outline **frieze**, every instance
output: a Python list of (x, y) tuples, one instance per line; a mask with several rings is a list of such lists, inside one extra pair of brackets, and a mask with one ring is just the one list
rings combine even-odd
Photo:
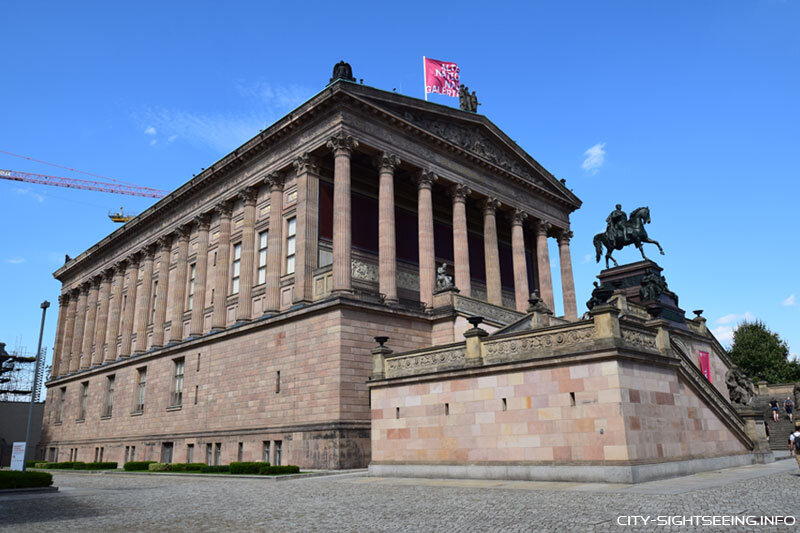
[(554, 350), (566, 347), (573, 347), (580, 344), (592, 341), (594, 334), (594, 325), (583, 328), (524, 336), (519, 338), (484, 343), (486, 362), (499, 362), (551, 355)]
[(405, 289), (415, 291), (419, 291), (419, 276), (415, 274), (408, 272), (399, 270), (397, 273), (397, 287)]
[(378, 268), (377, 264), (367, 263), (354, 258), (351, 261), (351, 275), (353, 279), (376, 282), (378, 281)]
[(623, 340), (627, 343), (643, 348), (657, 351), (656, 336), (647, 334), (637, 330), (622, 328), (621, 333)]
[(460, 296), (456, 296), (454, 309), (477, 316), (481, 316), (485, 318), (499, 323), (503, 325), (507, 325), (520, 319), (523, 315), (493, 305), (470, 298)]
[(419, 354), (389, 358), (385, 362), (386, 378), (400, 377), (453, 368), (463, 367), (465, 364), (466, 356), (465, 349), (451, 349), (437, 352), (430, 352)]

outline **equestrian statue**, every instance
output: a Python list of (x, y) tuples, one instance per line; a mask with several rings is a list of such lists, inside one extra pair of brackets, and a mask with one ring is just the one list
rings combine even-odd
[(642, 207), (635, 209), (629, 216), (621, 209), (621, 204), (617, 204), (615, 210), (606, 218), (607, 226), (606, 232), (595, 235), (593, 242), (596, 249), (596, 262), (600, 261), (604, 245), (607, 251), (605, 256), (606, 268), (609, 268), (609, 258), (615, 266), (619, 266), (617, 262), (611, 255), (614, 250), (620, 250), (625, 246), (632, 244), (638, 248), (643, 258), (647, 260), (641, 243), (651, 243), (656, 245), (663, 256), (664, 252), (658, 242), (648, 237), (644, 225), (651, 223), (649, 207)]

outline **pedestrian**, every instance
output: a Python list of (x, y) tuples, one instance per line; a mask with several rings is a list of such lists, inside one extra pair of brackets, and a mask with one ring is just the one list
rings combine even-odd
[(793, 421), (793, 403), (790, 396), (787, 396), (787, 398), (784, 402), (784, 408), (787, 414), (790, 421)]
[(800, 422), (795, 424), (795, 431), (789, 436), (789, 440), (790, 454), (794, 453), (795, 458), (799, 468), (800, 466)]
[(774, 422), (778, 422), (779, 420), (779, 405), (777, 400), (773, 397), (769, 403), (772, 413)]

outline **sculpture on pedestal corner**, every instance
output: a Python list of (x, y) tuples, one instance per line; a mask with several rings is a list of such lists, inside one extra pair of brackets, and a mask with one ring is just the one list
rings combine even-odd
[(745, 406), (750, 404), (752, 400), (756, 395), (755, 389), (752, 383), (738, 367), (734, 365), (727, 371), (725, 380), (729, 392), (729, 396), (731, 403)]
[(452, 276), (448, 275), (446, 272), (447, 263), (443, 263), (437, 270), (436, 285), (436, 291), (450, 289), (454, 287), (453, 280)]
[(329, 79), (329, 84), (339, 79), (355, 82), (357, 80), (353, 77), (351, 65), (342, 60), (334, 66), (333, 70), (333, 74), (330, 80)]
[(640, 290), (640, 296), (642, 301), (658, 300), (659, 296), (668, 289), (667, 283), (665, 277), (657, 272), (651, 270), (642, 278)]
[(649, 207), (641, 207), (633, 210), (629, 218), (618, 203), (615, 210), (606, 218), (607, 226), (606, 232), (595, 235), (593, 242), (596, 249), (596, 262), (600, 261), (604, 246), (606, 250), (606, 268), (609, 268), (609, 259), (618, 267), (618, 263), (611, 255), (614, 250), (620, 250), (625, 246), (632, 244), (638, 248), (643, 258), (647, 260), (641, 243), (651, 243), (656, 245), (663, 256), (664, 252), (658, 242), (648, 237), (644, 225), (651, 223)]
[(470, 94), (468, 86), (462, 85), (459, 90), (459, 106), (461, 110), (472, 112), (477, 112), (477, 107), (481, 105), (478, 101), (475, 91)]

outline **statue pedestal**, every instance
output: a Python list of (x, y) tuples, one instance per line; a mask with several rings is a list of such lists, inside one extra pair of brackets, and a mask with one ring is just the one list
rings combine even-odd
[(745, 423), (745, 431), (754, 443), (754, 447), (753, 452), (756, 463), (762, 464), (774, 462), (774, 456), (767, 439), (765, 430), (763, 412), (748, 406), (734, 405), (738, 414), (742, 417)]
[(665, 319), (679, 327), (685, 328), (685, 311), (678, 306), (678, 295), (666, 288), (661, 273), (663, 269), (651, 259), (607, 269), (601, 271), (598, 277), (600, 284), (596, 291), (599, 299), (606, 301), (616, 291), (621, 291), (629, 301), (633, 302), (645, 307), (653, 318), (660, 318)]

